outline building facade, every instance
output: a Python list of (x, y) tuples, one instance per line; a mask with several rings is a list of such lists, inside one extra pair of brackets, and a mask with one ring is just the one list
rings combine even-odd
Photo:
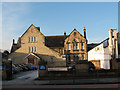
[(106, 39), (100, 43), (92, 49), (89, 51), (88, 52), (88, 61), (91, 61), (95, 64), (96, 68), (101, 69), (106, 69), (115, 68), (113, 69), (117, 68), (116, 60), (118, 57), (118, 43), (117, 39), (118, 41), (117, 35), (118, 37), (117, 33), (117, 29), (110, 29), (109, 32), (109, 38)]
[(16, 44), (14, 39), (13, 42), (13, 44), (11, 50), (11, 54), (9, 56), (13, 62), (14, 63), (23, 63), (23, 62), (27, 63), (38, 64), (40, 60), (43, 60), (47, 62), (49, 68), (50, 67), (59, 67), (68, 65), (72, 65), (76, 63), (77, 61), (82, 60), (87, 60), (87, 43), (86, 34), (86, 30), (84, 27), (84, 36), (83, 36), (75, 29), (72, 31), (70, 35), (66, 35), (66, 33), (63, 34), (65, 35), (57, 36), (46, 36), (42, 34), (39, 27), (36, 27), (32, 24), (18, 40)]

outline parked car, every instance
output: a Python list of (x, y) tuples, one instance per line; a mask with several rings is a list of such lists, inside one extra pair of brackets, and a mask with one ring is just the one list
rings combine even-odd
[(24, 63), (22, 65), (28, 68), (28, 70), (33, 70), (33, 68), (31, 67), (32, 66)]
[(34, 65), (30, 63), (27, 64), (29, 65), (35, 70), (37, 70), (38, 66), (36, 65)]
[(90, 61), (88, 61), (89, 66), (89, 70), (95, 70), (96, 68), (94, 64)]
[(13, 66), (19, 70), (19, 71), (23, 71), (23, 69), (22, 68), (17, 66), (16, 64), (12, 64), (12, 66)]
[(75, 65), (70, 65), (69, 67), (68, 65), (68, 70), (75, 70)]
[(18, 69), (13, 66), (12, 67), (12, 73), (15, 74), (21, 71), (18, 70)]
[(14, 64), (17, 66), (23, 69), (23, 71), (25, 71), (29, 69), (24, 66), (20, 64)]
[(25, 65), (21, 64), (19, 64), (22, 68), (24, 71), (28, 71), (29, 70)]

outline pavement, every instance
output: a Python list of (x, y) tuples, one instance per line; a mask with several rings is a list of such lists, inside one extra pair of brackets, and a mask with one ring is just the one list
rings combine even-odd
[(35, 80), (38, 76), (38, 72), (39, 71), (36, 70), (32, 71), (20, 72), (19, 74), (15, 74), (14, 77), (16, 77), (12, 80), (10, 80), (2, 81), (2, 85), (5, 86), (20, 85), (27, 85), (25, 86), (30, 85), (81, 85), (85, 84), (83, 85), (93, 84), (91, 85), (96, 84), (120, 84), (120, 78), (103, 78), (89, 79), (78, 79), (64, 80)]

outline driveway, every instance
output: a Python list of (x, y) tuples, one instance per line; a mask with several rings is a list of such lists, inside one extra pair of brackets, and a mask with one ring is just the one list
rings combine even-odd
[(35, 81), (34, 79), (38, 77), (38, 70), (33, 70), (35, 71), (28, 71), (22, 72), (15, 74), (14, 75), (14, 79), (13, 80), (3, 81), (2, 82), (3, 86), (6, 85), (29, 85), (32, 84), (30, 85), (39, 84), (45, 84), (45, 82), (48, 83), (45, 81)]

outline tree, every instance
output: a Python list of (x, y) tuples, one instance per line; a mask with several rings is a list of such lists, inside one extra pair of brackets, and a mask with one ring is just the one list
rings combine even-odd
[(8, 56), (9, 54), (9, 53), (6, 49), (2, 54), (2, 56), (3, 58)]

